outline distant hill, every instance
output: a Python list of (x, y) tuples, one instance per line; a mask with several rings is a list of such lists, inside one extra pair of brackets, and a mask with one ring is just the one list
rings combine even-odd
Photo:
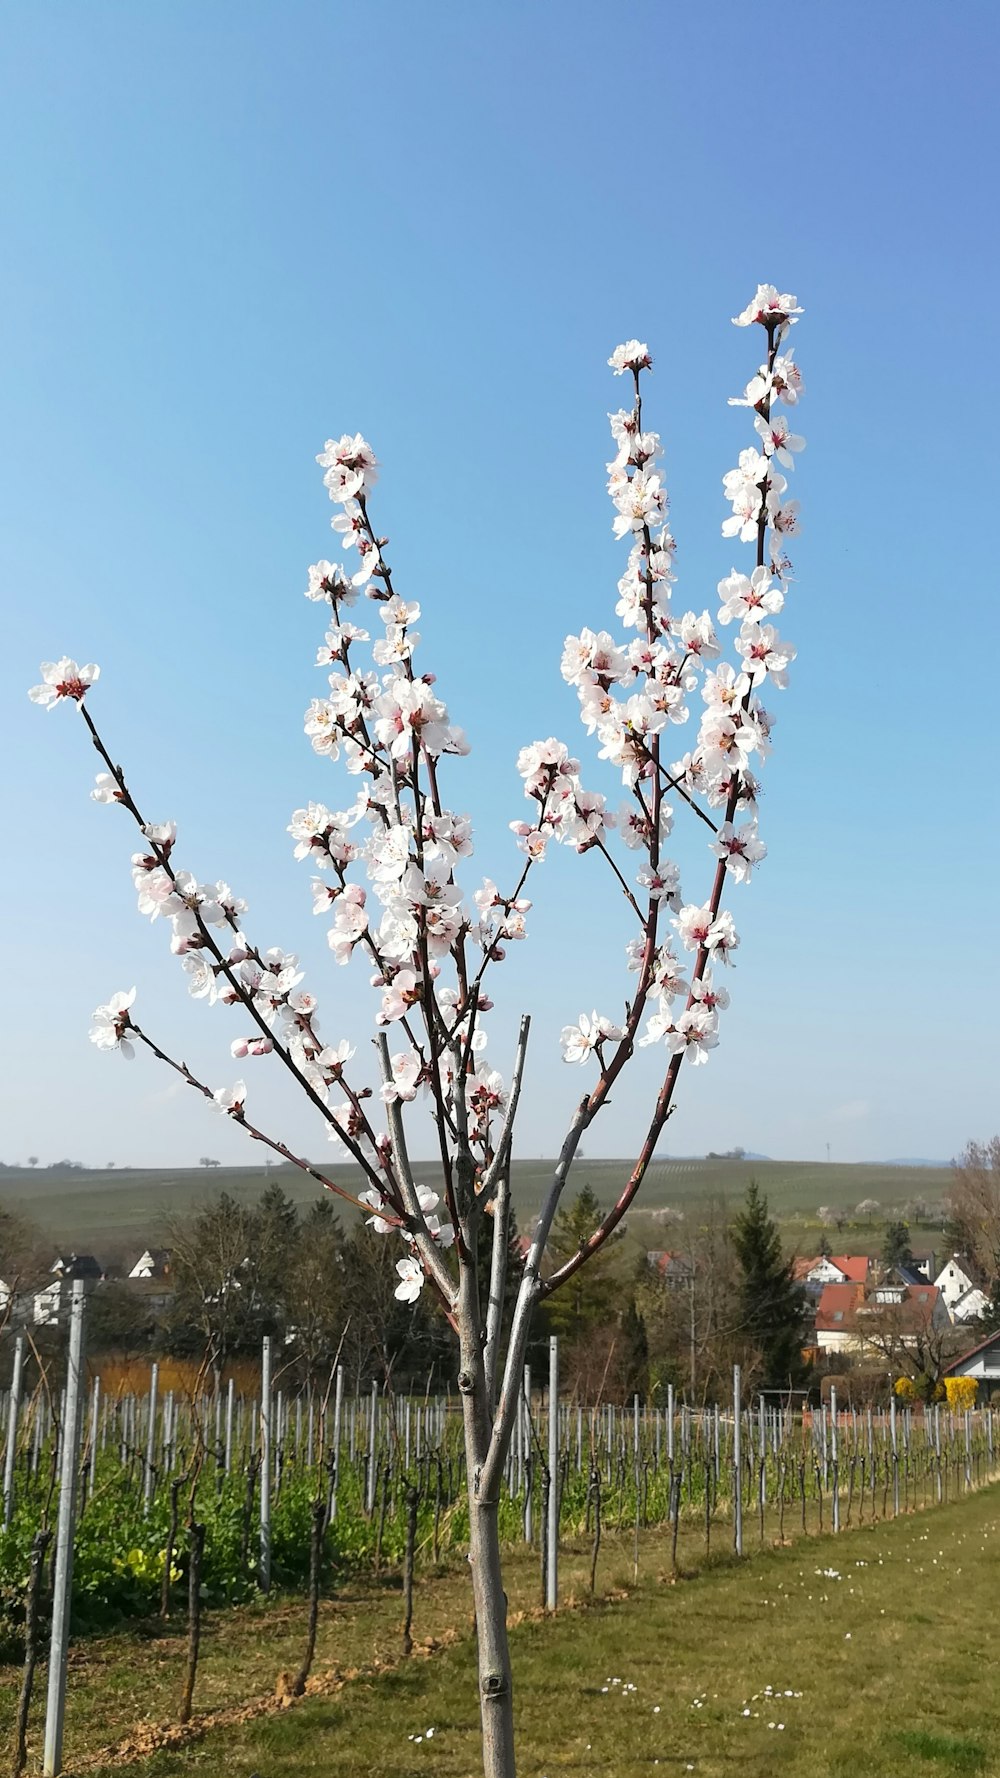
[(891, 1159), (880, 1164), (895, 1167), (950, 1169), (953, 1163), (949, 1160), (918, 1158), (904, 1158), (900, 1159)]
[[(0, 1171), (0, 1206), (16, 1206), (26, 1212), (55, 1245), (95, 1253), (102, 1259), (166, 1242), (166, 1220), (223, 1189), (244, 1200), (258, 1197), (267, 1181), (263, 1167), (166, 1169), (21, 1169), (10, 1166)], [(841, 1205), (849, 1212), (861, 1201), (874, 1196), (886, 1217), (916, 1197), (940, 1199), (952, 1184), (951, 1164), (786, 1162), (757, 1157), (718, 1161), (680, 1156), (657, 1158), (648, 1167), (638, 1199), (629, 1216), (633, 1234), (639, 1236), (647, 1213), (666, 1206), (683, 1209), (718, 1199), (735, 1208), (753, 1178), (767, 1197), (772, 1213), (787, 1222), (810, 1222), (820, 1205)], [(632, 1159), (581, 1159), (572, 1170), (568, 1191), (570, 1196), (587, 1183), (604, 1205), (615, 1201), (631, 1169)], [(514, 1161), (512, 1198), (522, 1228), (536, 1215), (551, 1180), (553, 1161), (541, 1159)], [(314, 1199), (321, 1190), (312, 1180), (287, 1165), (270, 1173), (300, 1205)], [(362, 1181), (353, 1168), (335, 1165), (330, 1171), (339, 1184), (356, 1191)], [(419, 1182), (438, 1186), (439, 1164), (422, 1160), (414, 1166)], [(341, 1205), (345, 1223), (356, 1213)]]

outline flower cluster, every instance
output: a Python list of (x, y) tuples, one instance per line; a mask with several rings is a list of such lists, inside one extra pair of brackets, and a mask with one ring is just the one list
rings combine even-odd
[[(748, 575), (735, 569), (718, 586), (718, 613), (674, 610), (675, 550), (661, 465), (661, 440), (643, 422), (640, 377), (653, 363), (646, 345), (630, 339), (608, 360), (615, 375), (633, 376), (634, 404), (609, 416), (615, 452), (608, 469), (614, 535), (630, 546), (616, 609), (626, 637), (587, 628), (566, 638), (561, 674), (576, 689), (584, 730), (599, 743), (599, 757), (619, 769), (626, 801), (612, 812), (598, 794), (581, 792), (578, 761), (553, 740), (522, 751), (519, 765), (527, 793), (541, 804), (536, 849), (548, 835), (603, 850), (612, 827), (627, 850), (644, 854), (629, 895), (644, 932), (628, 944), (629, 969), (640, 976), (625, 1028), (596, 1013), (562, 1030), (563, 1059), (581, 1063), (594, 1055), (606, 1072), (610, 1045), (664, 1042), (671, 1053), (701, 1063), (718, 1041), (718, 1015), (729, 997), (712, 986), (712, 963), (727, 964), (739, 941), (731, 915), (720, 907), (724, 881), (747, 882), (767, 852), (758, 831), (756, 771), (768, 752), (772, 719), (759, 699), (766, 682), (783, 689), (796, 651), (777, 631), (790, 569), (783, 543), (797, 528), (797, 504), (783, 500), (788, 483), (777, 467), (791, 468), (804, 443), (775, 405), (795, 406), (803, 391), (801, 372), (783, 342), (801, 310), (793, 297), (762, 285), (736, 325), (761, 324), (767, 333), (767, 357), (735, 403), (753, 411), (756, 439), (723, 480), (733, 513), (722, 533), (756, 543), (758, 560)], [(661, 852), (674, 824), (675, 793), (710, 825), (716, 870), (712, 893), (705, 904), (682, 904), (679, 866)], [(695, 746), (668, 767), (661, 754), (670, 727), (687, 724), (697, 697), (702, 707)], [(656, 925), (663, 904), (670, 908), (676, 937), (693, 958), (689, 976)], [(722, 661), (721, 632), (735, 627), (735, 661)], [(635, 1015), (656, 1002), (639, 1039)]]

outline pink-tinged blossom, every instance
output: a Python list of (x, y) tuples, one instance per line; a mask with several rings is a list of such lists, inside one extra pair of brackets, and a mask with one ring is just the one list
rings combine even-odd
[(518, 837), (518, 849), (525, 853), (533, 862), (541, 862), (545, 858), (548, 841), (548, 834), (523, 822), (516, 821), (509, 823), (510, 830)]
[(320, 667), (346, 663), (350, 646), (354, 643), (370, 641), (369, 632), (347, 622), (343, 622), (330, 628), (326, 633), (323, 645), (318, 647), (315, 664)]
[(769, 457), (773, 456), (786, 467), (794, 469), (794, 454), (805, 449), (805, 438), (791, 433), (786, 415), (772, 414), (769, 418), (759, 414), (754, 423), (756, 430), (762, 438), (765, 454)]
[(680, 973), (681, 965), (669, 946), (663, 946), (657, 951), (654, 961), (650, 985), (651, 992), (658, 996), (662, 1004), (670, 1002), (689, 992), (688, 980)]
[(667, 1033), (667, 1046), (674, 1054), (683, 1052), (690, 1060), (693, 1066), (707, 1062), (707, 1052), (718, 1045), (719, 1040), (717, 1016), (713, 1012), (695, 1005), (679, 1015), (671, 1031)]
[(235, 1059), (244, 1059), (248, 1057), (259, 1057), (269, 1054), (273, 1051), (273, 1039), (261, 1037), (234, 1039), (230, 1046), (231, 1056)]
[(424, 1285), (424, 1272), (418, 1260), (413, 1257), (407, 1257), (396, 1262), (396, 1268), (400, 1281), (394, 1292), (395, 1299), (408, 1303), (415, 1303)]
[(305, 714), (304, 731), (316, 753), (326, 756), (335, 761), (339, 757), (340, 743), (339, 722), (330, 700), (312, 699)]
[(706, 970), (701, 978), (692, 982), (690, 991), (693, 999), (710, 1012), (727, 1009), (730, 1004), (730, 996), (727, 989), (715, 986), (711, 970)]
[(638, 1047), (647, 1047), (662, 1040), (674, 1030), (673, 1015), (667, 1010), (662, 1010), (651, 1015), (648, 1020), (643, 1035), (638, 1038)]
[(517, 770), (524, 782), (525, 795), (538, 800), (543, 800), (548, 789), (561, 778), (573, 779), (579, 774), (580, 762), (570, 757), (567, 745), (551, 737), (544, 741), (537, 741), (520, 749), (517, 761)]
[(422, 824), (425, 861), (441, 859), (453, 868), (460, 858), (471, 856), (473, 849), (473, 831), (470, 817), (445, 810), (436, 816), (425, 809)]
[(717, 857), (725, 860), (727, 871), (739, 882), (749, 882), (754, 866), (763, 860), (766, 855), (767, 847), (758, 838), (756, 821), (752, 821), (736, 829), (731, 822), (727, 822), (720, 828), (716, 841), (710, 845), (710, 851)]
[(740, 941), (730, 912), (723, 910), (711, 926), (707, 940), (707, 947), (715, 961), (719, 961), (728, 966), (730, 953), (738, 948)]
[(781, 639), (773, 625), (745, 621), (734, 645), (744, 661), (745, 669), (755, 685), (768, 676), (778, 688), (787, 685), (787, 667), (796, 657), (796, 648)]
[(710, 904), (701, 905), (689, 904), (682, 907), (672, 923), (685, 948), (690, 951), (697, 951), (706, 944), (713, 924), (713, 916)]
[(637, 532), (654, 527), (666, 513), (667, 499), (660, 475), (637, 470), (630, 479), (624, 480), (612, 496), (618, 515), (613, 523), (613, 533), (619, 540), (630, 532)]
[(609, 366), (617, 377), (627, 371), (635, 372), (651, 368), (652, 359), (646, 344), (632, 338), (616, 347), (608, 361)]
[(608, 632), (597, 633), (585, 627), (578, 636), (571, 635), (566, 638), (561, 664), (561, 675), (567, 683), (578, 685), (588, 677), (596, 681), (625, 683), (635, 675), (625, 654), (616, 644)]
[(680, 876), (679, 868), (674, 862), (664, 861), (655, 869), (651, 867), (640, 870), (637, 876), (637, 883), (646, 893), (650, 901), (658, 903), (665, 902), (672, 906), (677, 906)]
[(322, 559), (308, 568), (308, 581), (305, 596), (313, 602), (328, 601), (350, 605), (355, 602), (357, 595), (342, 567)]
[(749, 577), (734, 570), (729, 576), (718, 583), (718, 594), (723, 603), (718, 614), (720, 624), (727, 625), (733, 621), (742, 622), (747, 619), (759, 621), (761, 617), (773, 616), (780, 612), (784, 604), (784, 591), (773, 583), (768, 567), (760, 566), (755, 568)]
[(419, 1000), (421, 979), (412, 968), (403, 968), (383, 988), (381, 1004), (376, 1019), (378, 1025), (383, 1026), (401, 1020)]
[(397, 1101), (411, 1101), (416, 1098), (417, 1086), (422, 1070), (422, 1066), (419, 1055), (413, 1050), (399, 1053), (391, 1057), (391, 1080), (382, 1085), (380, 1094), (382, 1101), (387, 1104)]
[(584, 1063), (605, 1041), (618, 1041), (623, 1034), (621, 1029), (605, 1016), (594, 1011), (590, 1016), (582, 1013), (577, 1024), (564, 1027), (561, 1032), (560, 1041), (564, 1061), (568, 1063)]
[(338, 963), (343, 965), (348, 962), (354, 947), (368, 927), (368, 917), (365, 906), (366, 892), (360, 885), (348, 884), (336, 903), (333, 926), (328, 930), (328, 941)]
[(246, 1098), (246, 1085), (241, 1079), (234, 1086), (217, 1089), (212, 1096), (217, 1109), (226, 1114), (238, 1119), (242, 1117)]
[(677, 631), (687, 652), (702, 660), (716, 659), (720, 654), (721, 650), (708, 611), (697, 615), (692, 612), (686, 612), (680, 621)]
[[(725, 714), (737, 710), (751, 689), (749, 677), (743, 671), (738, 672), (730, 663), (724, 663), (705, 675), (702, 688), (702, 697), (709, 708)], [(671, 775), (676, 775), (676, 768), (671, 768)]]
[(375, 702), (376, 715), (375, 730), (379, 742), (388, 748), (396, 761), (406, 762), (410, 759), (415, 741), (429, 755), (436, 756), (445, 750), (449, 740), (446, 707), (437, 699), (424, 681), (397, 678)]
[(130, 1009), (135, 1002), (136, 991), (134, 987), (128, 991), (119, 991), (112, 995), (108, 1003), (95, 1009), (93, 1016), (94, 1021), (89, 1033), (90, 1041), (102, 1050), (117, 1050), (127, 1059), (134, 1058), (134, 1044), (126, 1035), (131, 1026)]
[(339, 502), (351, 501), (374, 486), (377, 480), (377, 461), (371, 447), (360, 433), (352, 436), (346, 434), (336, 441), (327, 440), (324, 450), (317, 455), (316, 462), (326, 470), (324, 481), (332, 499)]
[(71, 657), (63, 657), (57, 662), (41, 662), (42, 683), (30, 689), (28, 694), (30, 699), (43, 707), (54, 708), (56, 704), (67, 699), (80, 703), (91, 686), (99, 678), (100, 668), (92, 663), (80, 666)]
[(738, 316), (733, 318), (733, 325), (746, 326), (756, 323), (767, 325), (793, 323), (803, 311), (792, 294), (780, 294), (774, 285), (761, 284), (748, 305)]
[(794, 353), (790, 351), (775, 358), (771, 378), (773, 393), (786, 405), (795, 405), (804, 393), (804, 382), (801, 370), (794, 360)]
[(188, 976), (188, 991), (191, 996), (198, 999), (207, 998), (211, 1005), (220, 996), (215, 968), (210, 960), (202, 952), (191, 952), (182, 958), (182, 967)]

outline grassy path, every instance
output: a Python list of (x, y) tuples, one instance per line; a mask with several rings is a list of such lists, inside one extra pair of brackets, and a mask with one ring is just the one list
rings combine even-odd
[[(949, 1507), (765, 1552), (739, 1567), (723, 1564), (676, 1586), (656, 1575), (666, 1551), (649, 1539), (639, 1586), (607, 1603), (515, 1625), (513, 1641), (522, 1778), (695, 1772), (703, 1778), (762, 1778), (773, 1773), (805, 1778), (933, 1778), (934, 1773), (1000, 1774), (1000, 1699), (990, 1677), (1000, 1658), (1000, 1488), (993, 1487)], [(466, 1596), (457, 1576), (436, 1583), (435, 1621), (456, 1623), (461, 1638), (427, 1659), (325, 1681), (327, 1689), (292, 1708), (217, 1727), (183, 1748), (164, 1748), (127, 1768), (137, 1778), (224, 1772), (239, 1778), (346, 1778), (350, 1774), (476, 1778), (477, 1749)], [(379, 1643), (379, 1608), (358, 1601), (356, 1628)], [(86, 1760), (92, 1778), (123, 1768)], [(610, 1582), (625, 1558), (620, 1548), (604, 1576)], [(534, 1577), (520, 1563), (514, 1594)], [(581, 1551), (567, 1567), (570, 1581), (582, 1573)], [(388, 1617), (381, 1632), (390, 1654)]]

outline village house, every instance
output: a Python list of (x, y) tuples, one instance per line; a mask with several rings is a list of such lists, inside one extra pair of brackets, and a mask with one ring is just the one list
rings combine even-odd
[(656, 1271), (664, 1284), (669, 1288), (678, 1288), (690, 1285), (695, 1278), (695, 1269), (691, 1259), (681, 1254), (667, 1251), (647, 1251), (646, 1257), (649, 1267)]
[(989, 1401), (1000, 1394), (1000, 1330), (989, 1336), (947, 1366), (944, 1373), (945, 1377), (973, 1377), (979, 1382), (979, 1400)]
[(939, 1289), (924, 1282), (913, 1284), (884, 1273), (868, 1283), (833, 1283), (824, 1286), (816, 1306), (815, 1345), (820, 1354), (849, 1351), (890, 1359), (895, 1351), (914, 1352), (932, 1335), (947, 1330), (951, 1321)]
[(128, 1272), (128, 1278), (132, 1280), (139, 1279), (162, 1278), (169, 1276), (171, 1268), (171, 1254), (169, 1249), (146, 1249)]
[(34, 1294), (32, 1304), (33, 1319), (36, 1325), (55, 1325), (68, 1311), (70, 1292), (63, 1287), (77, 1279), (82, 1279), (87, 1293), (103, 1280), (104, 1272), (94, 1255), (71, 1254), (57, 1256), (49, 1270), (53, 1281)]
[(934, 1281), (941, 1293), (954, 1323), (961, 1324), (980, 1320), (989, 1308), (989, 1298), (977, 1285), (966, 1269), (958, 1255), (953, 1255), (945, 1263)]

